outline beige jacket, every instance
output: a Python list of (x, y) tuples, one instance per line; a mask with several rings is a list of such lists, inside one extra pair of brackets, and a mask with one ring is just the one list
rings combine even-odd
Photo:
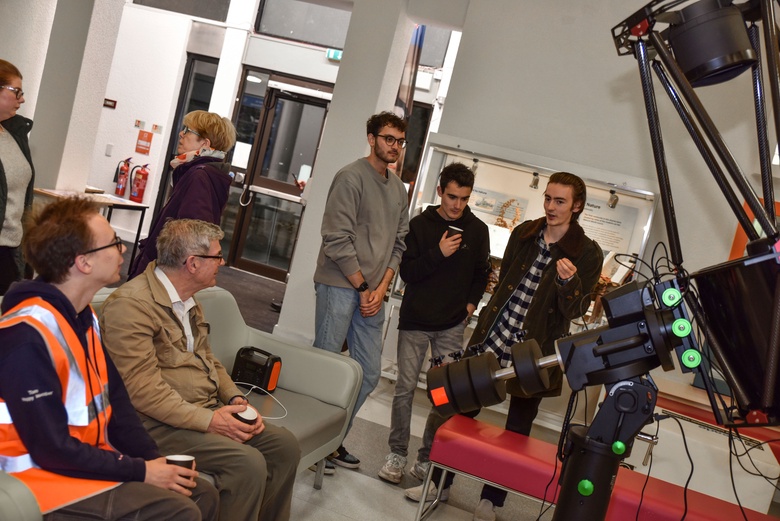
[(173, 311), (171, 301), (166, 290), (154, 273), (156, 262), (152, 262), (142, 274), (122, 286), (111, 294), (104, 304), (101, 320), (103, 342), (124, 381), (135, 409), (142, 414), (173, 427), (205, 432), (210, 424), (214, 410), (242, 393), (234, 384), (225, 369), (212, 353), (208, 339), (209, 327), (199, 303), (189, 312), (194, 340), (194, 352), (188, 352), (183, 328)]

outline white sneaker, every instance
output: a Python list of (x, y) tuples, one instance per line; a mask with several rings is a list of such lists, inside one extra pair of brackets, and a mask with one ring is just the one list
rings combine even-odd
[[(419, 485), (405, 490), (405, 496), (410, 499), (416, 502), (420, 502), (423, 494), (423, 485)], [(433, 482), (429, 482), (428, 493), (426, 497), (426, 503), (431, 502), (435, 499), (437, 492), (437, 488)], [(449, 487), (442, 490), (440, 501), (446, 501), (449, 499)]]
[(421, 462), (417, 460), (412, 468), (410, 469), (409, 474), (414, 477), (423, 481), (426, 477), (430, 466), (430, 461), (425, 462)]
[(496, 516), (492, 502), (486, 499), (481, 499), (474, 512), (473, 521), (495, 521)]
[(400, 483), (402, 478), (407, 460), (407, 458), (394, 453), (391, 453), (386, 456), (386, 464), (379, 470), (378, 475), (381, 478), (392, 483)]

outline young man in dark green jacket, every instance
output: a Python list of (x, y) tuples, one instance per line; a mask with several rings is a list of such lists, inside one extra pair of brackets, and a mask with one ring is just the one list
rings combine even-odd
[[(513, 230), (502, 260), (498, 282), (491, 300), (481, 313), (469, 345), (479, 345), (496, 355), (502, 367), (511, 365), (511, 347), (522, 339), (536, 339), (544, 356), (554, 353), (554, 342), (569, 330), (570, 321), (585, 314), (590, 304), (592, 290), (596, 284), (602, 268), (603, 254), (598, 244), (586, 236), (578, 221), (586, 202), (586, 185), (577, 175), (559, 171), (551, 176), (544, 194), (544, 216), (533, 221), (526, 221)], [(550, 374), (550, 391), (532, 396), (524, 395), (514, 379), (508, 382), (507, 391), (511, 396), (506, 425), (507, 430), (529, 435), (542, 397), (561, 395), (562, 372), (556, 367)], [(507, 492), (486, 485), (474, 515), (476, 521), (495, 520), (494, 506), (502, 506)], [(447, 420), (434, 411), (429, 416), (423, 442), (429, 451), (436, 429)], [(419, 500), (423, 491), (420, 486), (406, 491), (407, 498)], [(442, 497), (447, 496), (450, 479), (444, 485)], [(430, 487), (439, 480), (435, 475)]]

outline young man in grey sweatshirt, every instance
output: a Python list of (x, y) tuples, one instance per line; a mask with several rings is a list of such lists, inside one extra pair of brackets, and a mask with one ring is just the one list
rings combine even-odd
[[(314, 275), (316, 298), (315, 333), (314, 346), (336, 353), (340, 352), (346, 339), (350, 356), (363, 367), (363, 380), (350, 423), (370, 392), (375, 388), (379, 380), (384, 316), (384, 297), (399, 265), (405, 247), (404, 239), (408, 231), (408, 195), (400, 178), (388, 169), (388, 165), (395, 162), (406, 145), (405, 135), (406, 123), (393, 113), (383, 112), (370, 117), (367, 122), (367, 138), (370, 149), (369, 155), (343, 167), (336, 175), (330, 188), (321, 228), (322, 242)], [(330, 459), (334, 463), (347, 468), (359, 468), (360, 461), (342, 446)]]

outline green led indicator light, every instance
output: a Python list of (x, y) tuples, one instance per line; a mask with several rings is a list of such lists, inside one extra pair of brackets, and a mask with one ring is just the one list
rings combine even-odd
[(672, 325), (672, 330), (675, 335), (681, 338), (687, 337), (691, 333), (692, 329), (690, 322), (684, 318), (678, 318)]
[(621, 455), (625, 453), (626, 451), (626, 446), (623, 442), (618, 440), (619, 441), (615, 441), (612, 445), (612, 449), (613, 453), (617, 455)]
[(681, 361), (684, 366), (691, 369), (698, 367), (701, 363), (702, 360), (701, 355), (697, 350), (693, 349), (687, 349), (682, 355)]
[(662, 303), (668, 307), (675, 307), (681, 300), (681, 294), (679, 290), (675, 288), (667, 288), (662, 295)]
[(594, 491), (594, 485), (590, 480), (584, 479), (578, 483), (578, 492), (583, 496), (588, 496), (592, 495)]

